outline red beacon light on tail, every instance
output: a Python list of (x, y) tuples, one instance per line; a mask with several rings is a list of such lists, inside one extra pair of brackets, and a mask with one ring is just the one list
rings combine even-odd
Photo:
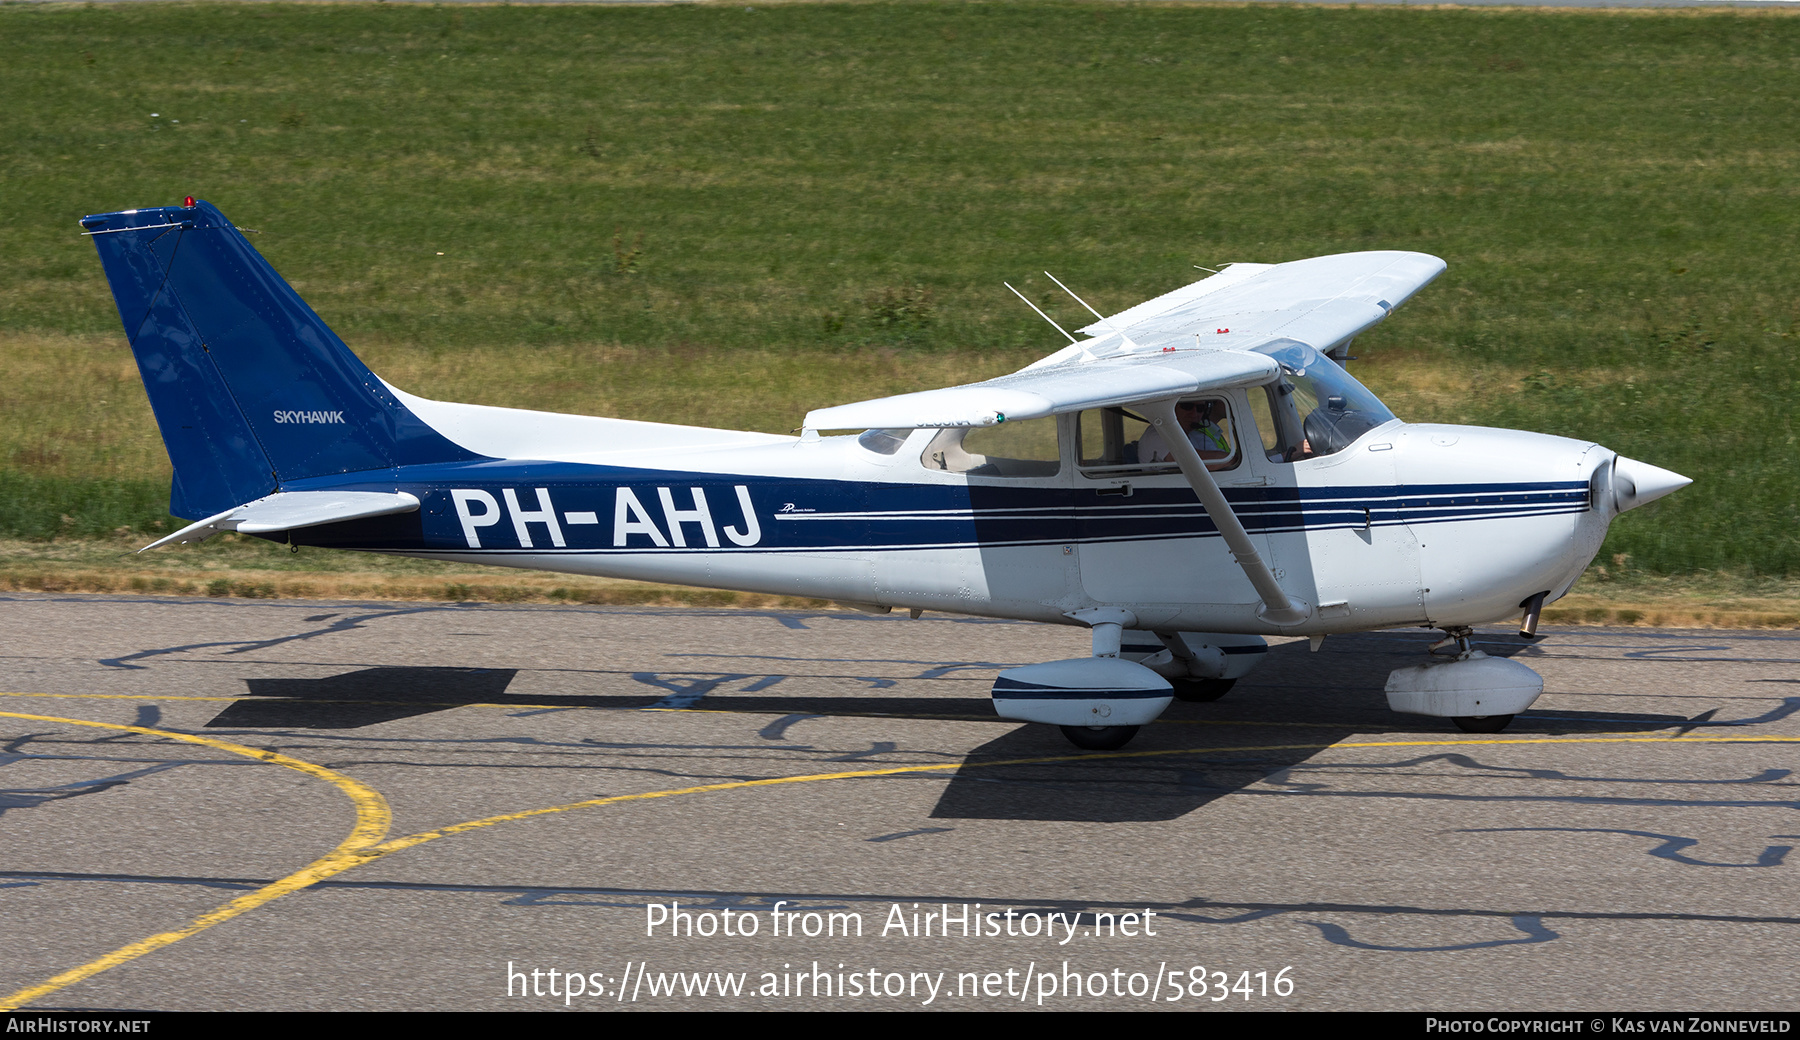
[(196, 199), (192, 196), (185, 196), (183, 204), (185, 208), (194, 208), (196, 205)]

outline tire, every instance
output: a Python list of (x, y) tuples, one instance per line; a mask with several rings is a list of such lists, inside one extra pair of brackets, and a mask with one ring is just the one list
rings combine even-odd
[(1475, 733), (1500, 733), (1515, 719), (1513, 713), (1503, 715), (1453, 717), (1452, 721), (1464, 732)]
[(1169, 680), (1173, 689), (1175, 699), (1186, 702), (1209, 702), (1219, 700), (1235, 686), (1236, 679), (1175, 678)]
[(1135, 736), (1139, 727), (1133, 726), (1091, 727), (1061, 726), (1061, 730), (1065, 737), (1078, 748), (1097, 751), (1115, 750), (1124, 746)]

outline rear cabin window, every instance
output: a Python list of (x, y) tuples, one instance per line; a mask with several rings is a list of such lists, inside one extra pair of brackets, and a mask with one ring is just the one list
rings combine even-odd
[(946, 428), (932, 438), (921, 456), (921, 463), (926, 469), (988, 477), (1017, 478), (1055, 476), (1060, 472), (1061, 462), (1057, 421), (1054, 417), (1002, 423), (990, 427)]
[(858, 443), (867, 450), (883, 455), (895, 455), (912, 433), (912, 429), (870, 429), (858, 437)]

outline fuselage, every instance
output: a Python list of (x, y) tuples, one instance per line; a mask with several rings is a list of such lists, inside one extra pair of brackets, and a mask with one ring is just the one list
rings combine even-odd
[[(365, 366), (214, 206), (188, 198), (182, 206), (89, 215), (81, 223), (97, 248), (174, 467), (170, 512), (195, 521), (156, 544), (237, 530), (305, 544), (1018, 619), (1093, 624), (1108, 648), (1121, 625), (1157, 633), (1318, 634), (1410, 625), (1462, 628), (1562, 596), (1596, 552), (1613, 515), (1684, 485), (1687, 478), (1622, 458), (1594, 444), (1519, 432), (1402, 423), (1332, 357), (1444, 270), (1441, 258), (1395, 250), (1348, 253), (1272, 265), (1236, 265), (1081, 329), (1089, 336), (1017, 372), (976, 383), (813, 410), (799, 438), (425, 401), (387, 385)], [(821, 429), (872, 427), (860, 435), (821, 437)]]
[(535, 428), (510, 411), (405, 399), (424, 420), (479, 455), (527, 450), (542, 457), (431, 465), (289, 483), (290, 491), (314, 486), (409, 492), (422, 502), (417, 513), (294, 531), (293, 542), (486, 564), (791, 595), (858, 604), (1068, 623), (1067, 614), (1097, 606), (1124, 607), (1147, 629), (1311, 635), (1413, 625), (1466, 625), (1516, 615), (1523, 600), (1563, 595), (1596, 553), (1615, 510), (1595, 486), (1615, 455), (1596, 444), (1515, 431), (1385, 421), (1333, 454), (1287, 461), (1258, 449), (1253, 387), (1224, 392), (1243, 448), (1214, 477), (1286, 592), (1311, 608), (1304, 622), (1279, 628), (1258, 617), (1259, 598), (1180, 473), (1167, 468), (1083, 464), (1079, 415), (1056, 416), (1055, 448), (1013, 474), (946, 471), (931, 449), (939, 430), (899, 431), (883, 436), (785, 437), (634, 423), (623, 437), (619, 421), (543, 415)]

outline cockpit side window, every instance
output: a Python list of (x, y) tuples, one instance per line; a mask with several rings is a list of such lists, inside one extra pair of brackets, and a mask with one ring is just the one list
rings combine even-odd
[[(1086, 410), (1079, 416), (1080, 464), (1082, 475), (1098, 479), (1123, 475), (1171, 472), (1179, 470), (1160, 432), (1138, 413), (1127, 407)], [(1190, 441), (1212, 471), (1235, 469), (1243, 459), (1228, 400), (1220, 396), (1187, 399), (1177, 403), (1177, 415)]]
[(1150, 428), (1146, 419), (1135, 412), (1124, 408), (1106, 408), (1082, 411), (1079, 415), (1079, 460), (1082, 473), (1088, 476), (1109, 476), (1116, 472), (1140, 472), (1163, 467), (1149, 467), (1140, 462), (1138, 446), (1146, 430)]
[(944, 428), (930, 441), (921, 456), (921, 464), (928, 469), (986, 477), (1018, 478), (1055, 476), (1060, 472), (1061, 462), (1057, 419), (1048, 418), (1001, 423), (990, 427)]
[(1249, 388), (1248, 395), (1252, 420), (1258, 431), (1265, 457), (1272, 461), (1281, 461), (1285, 450), (1283, 446), (1279, 428), (1274, 419), (1272, 386)]

